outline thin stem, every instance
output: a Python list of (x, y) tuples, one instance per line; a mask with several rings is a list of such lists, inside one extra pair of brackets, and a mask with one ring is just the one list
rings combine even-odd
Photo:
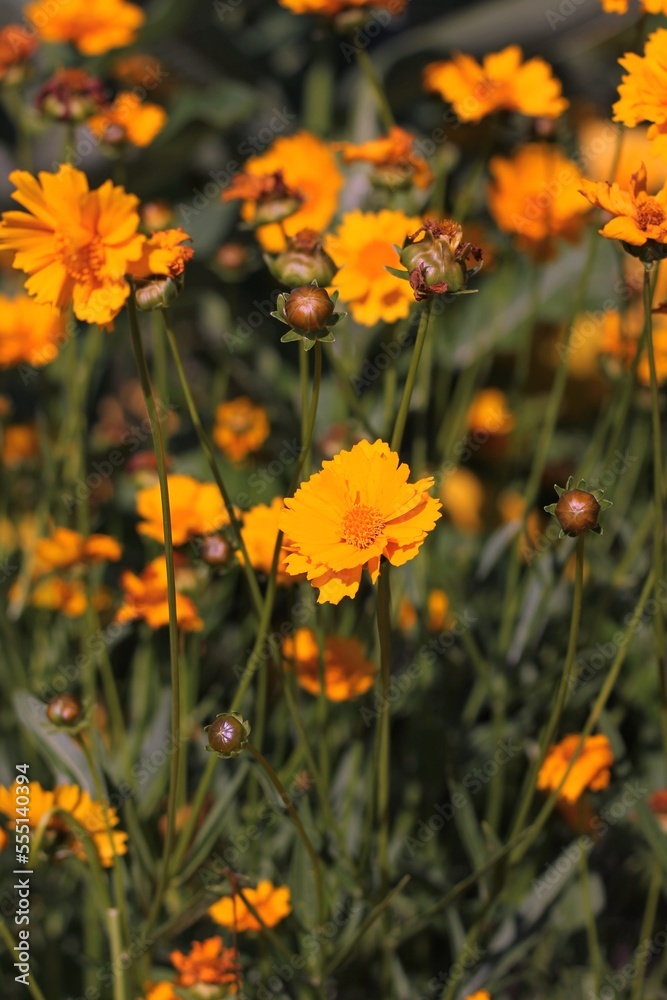
[[(9, 958), (12, 958), (15, 954), (14, 949), (16, 946), (16, 942), (2, 917), (0, 917), (0, 936), (3, 940), (7, 949)], [(27, 981), (28, 990), (34, 1000), (45, 1000), (44, 995), (34, 978), (31, 971), (28, 976), (28, 983)]]
[(382, 914), (386, 912), (396, 896), (400, 894), (410, 880), (411, 875), (405, 875), (378, 905), (373, 909), (354, 936), (329, 963), (325, 970), (325, 977), (330, 976), (333, 971), (338, 968), (361, 939)]
[(580, 881), (589, 953), (593, 974), (593, 989), (596, 996), (601, 988), (603, 968), (603, 963), (597, 931), (593, 906), (587, 856), (585, 850), (581, 850), (579, 858)]
[(394, 116), (382, 83), (370, 57), (364, 48), (360, 46), (356, 50), (358, 64), (368, 85), (373, 93), (375, 98), (378, 112), (384, 128), (388, 133), (395, 124)]
[(380, 645), (380, 673), (379, 677), (380, 703), (384, 709), (380, 711), (376, 735), (378, 750), (377, 815), (379, 828), (378, 841), (379, 864), (383, 891), (385, 892), (389, 882), (388, 859), (389, 828), (390, 770), (390, 714), (388, 694), (390, 683), (390, 671), (392, 642), (391, 635), (391, 605), (389, 573), (390, 569), (389, 561), (382, 565), (378, 583), (377, 602), (377, 622)]
[(111, 966), (114, 971), (113, 982), (113, 1000), (130, 1000), (130, 995), (127, 990), (124, 956), (124, 951), (122, 942), (121, 921), (118, 909), (112, 908), (107, 911), (107, 917), (109, 933), (109, 942), (111, 957)]
[(423, 303), (419, 325), (408, 372), (395, 424), (390, 446), (392, 451), (399, 452), (402, 442), (413, 390), (428, 329), (431, 307), (431, 299), (429, 298)]
[(175, 572), (171, 520), (166, 467), (166, 458), (161, 425), (157, 415), (156, 406), (140, 333), (134, 289), (127, 302), (132, 344), (143, 393), (150, 421), (157, 465), (161, 501), (167, 580), (167, 595), (169, 614), (169, 633), (171, 692), (171, 723), (173, 750), (170, 760), (170, 773), (165, 838), (153, 904), (147, 919), (146, 934), (153, 925), (158, 916), (168, 881), (170, 861), (174, 845), (181, 749), (181, 684), (179, 662), (179, 642), (177, 618)]

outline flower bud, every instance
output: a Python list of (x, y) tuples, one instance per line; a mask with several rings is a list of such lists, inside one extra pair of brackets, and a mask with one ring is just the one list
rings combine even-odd
[(202, 560), (211, 567), (220, 567), (226, 565), (229, 561), (232, 551), (230, 543), (221, 535), (216, 534), (207, 536), (203, 541), (200, 553)]
[(285, 300), (284, 311), (287, 319), (292, 327), (307, 332), (313, 332), (324, 328), (334, 312), (334, 305), (326, 289), (313, 285), (307, 285), (292, 290)]
[(171, 304), (180, 294), (184, 285), (183, 276), (173, 277), (157, 276), (137, 286), (135, 293), (137, 307), (142, 311), (148, 311), (168, 308)]
[(62, 693), (54, 698), (48, 705), (46, 711), (46, 715), (49, 721), (54, 725), (60, 727), (70, 727), (75, 725), (80, 721), (82, 709), (81, 702), (74, 695), (67, 693)]
[[(408, 278), (416, 300), (420, 301), (430, 295), (445, 293), (456, 294), (462, 292), (470, 279), (481, 267), (482, 251), (468, 243), (463, 243), (463, 233), (460, 224), (446, 220), (440, 224), (434, 220), (426, 220), (425, 224), (407, 239), (399, 253), (400, 260), (408, 272)], [(468, 270), (466, 262), (469, 255), (479, 263), (474, 267)], [(422, 240), (415, 239), (423, 232)]]
[(301, 286), (316, 281), (319, 286), (325, 286), (330, 284), (338, 270), (336, 264), (324, 249), (319, 233), (311, 229), (303, 229), (287, 240), (287, 249), (277, 256), (265, 255), (265, 260), (270, 272), (275, 278), (288, 287)]
[(245, 268), (248, 261), (248, 253), (245, 246), (239, 243), (229, 242), (219, 247), (216, 256), (217, 263), (223, 268), (230, 271), (237, 271)]
[(602, 498), (605, 491), (598, 489), (589, 492), (583, 479), (576, 488), (572, 488), (573, 480), (571, 476), (567, 482), (565, 489), (556, 485), (555, 489), (559, 496), (558, 502), (544, 508), (546, 512), (554, 515), (558, 521), (561, 529), (561, 536), (579, 537), (589, 530), (601, 535), (602, 529), (598, 522), (599, 516), (601, 512), (611, 506), (611, 502)]
[(105, 104), (105, 89), (102, 80), (89, 74), (81, 69), (71, 68), (58, 70), (41, 88), (36, 99), (36, 106), (43, 115), (62, 122), (79, 123), (89, 118)]
[(219, 714), (211, 725), (205, 727), (208, 737), (208, 750), (216, 753), (224, 759), (237, 757), (246, 747), (251, 727), (237, 711)]

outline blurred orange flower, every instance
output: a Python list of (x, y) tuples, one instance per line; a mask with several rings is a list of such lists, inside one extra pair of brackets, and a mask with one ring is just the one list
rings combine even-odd
[[(172, 525), (172, 539), (174, 545), (182, 545), (194, 537), (209, 535), (230, 522), (217, 485), (210, 483), (201, 483), (188, 475), (172, 474), (167, 477), (167, 484)], [(136, 511), (142, 519), (136, 529), (142, 534), (164, 544), (164, 536), (160, 488), (159, 483), (136, 492)]]
[(401, 565), (415, 557), (426, 536), (440, 516), (440, 503), (427, 493), (434, 483), (432, 476), (408, 484), (409, 468), (387, 444), (379, 440), (372, 444), (363, 440), (348, 451), (342, 451), (299, 487), (293, 498), (286, 498), (280, 525), (289, 538), (292, 550), (287, 559), (287, 570), (292, 574), (306, 573), (311, 585), (319, 589), (318, 603), (330, 602), (337, 605), (343, 596), (354, 597), (360, 585), (362, 569), (366, 567), (374, 584), (379, 576), (380, 560), (383, 555), (394, 565)]
[[(605, 12), (623, 14), (628, 11), (630, 0), (600, 0), (600, 1)], [(640, 0), (643, 9), (646, 13), (653, 14), (667, 14), (667, 0)]]
[(37, 457), (40, 451), (37, 430), (33, 424), (13, 424), (3, 428), (0, 444), (0, 450), (3, 464), (9, 468), (13, 468), (30, 459)]
[(451, 103), (460, 121), (477, 122), (487, 115), (500, 110), (519, 112), (527, 116), (554, 118), (560, 116), (568, 106), (568, 101), (562, 97), (560, 82), (552, 75), (551, 67), (540, 57), (531, 58), (524, 62), (521, 47), (511, 45), (497, 53), (486, 55), (481, 64), (468, 54), (456, 53), (452, 60), (429, 64), (424, 71), (424, 85), (426, 90), (435, 92)]
[(476, 393), (469, 407), (466, 419), (468, 427), (471, 433), (484, 434), (488, 436), (509, 434), (513, 430), (516, 421), (509, 408), (509, 404), (505, 393), (497, 388), (489, 387), (480, 390)]
[(449, 610), (450, 601), (444, 590), (436, 588), (429, 592), (427, 599), (427, 627), (430, 632), (437, 632), (450, 628), (454, 620)]
[(380, 321), (389, 323), (407, 317), (414, 299), (410, 284), (387, 272), (386, 266), (396, 267), (399, 263), (394, 244), (401, 247), (406, 237), (423, 224), (419, 217), (409, 216), (400, 211), (383, 210), (377, 213), (356, 210), (344, 215), (336, 233), (326, 238), (325, 246), (340, 268), (332, 283), (358, 323), (371, 327)]
[[(585, 738), (581, 752), (560, 791), (559, 797), (570, 802), (576, 802), (586, 789), (598, 791), (608, 787), (611, 778), (610, 769), (615, 762), (608, 739), (603, 734)], [(538, 774), (537, 788), (548, 793), (554, 791), (559, 785), (573, 757), (580, 740), (579, 734), (571, 734), (550, 748)]]
[[(372, 687), (377, 673), (377, 666), (365, 657), (362, 644), (356, 638), (347, 638), (331, 635), (324, 638), (323, 659), (323, 668), (326, 698), (336, 702), (350, 700), (360, 696)], [(286, 669), (294, 672), (299, 685), (311, 694), (317, 695), (321, 692), (320, 673), (320, 652), (315, 633), (306, 627), (297, 630), (293, 637), (287, 637), (283, 644), (283, 658)]]
[(43, 41), (53, 43), (72, 42), (83, 55), (102, 55), (111, 49), (133, 44), (138, 28), (143, 24), (145, 16), (140, 7), (124, 0), (69, 0), (65, 3), (54, 4), (51, 0), (37, 0), (26, 5), (24, 11), (26, 19), (32, 23)]
[[(255, 570), (268, 575), (271, 569), (275, 545), (279, 530), (280, 513), (284, 510), (284, 500), (276, 496), (269, 505), (259, 504), (244, 512), (241, 534), (252, 566)], [(277, 570), (277, 584), (287, 586), (300, 580), (286, 571), (286, 559), (289, 552), (289, 540), (283, 539)], [(239, 550), (236, 557), (242, 562), (244, 558)]]
[[(290, 889), (284, 886), (276, 887), (268, 880), (260, 880), (255, 889), (249, 888), (243, 889), (243, 894), (257, 911), (266, 927), (273, 927), (291, 912)], [(207, 910), (209, 914), (215, 922), (226, 928), (240, 932), (261, 930), (261, 925), (245, 904), (238, 892), (231, 896), (224, 896)]]
[(667, 790), (662, 789), (655, 792), (648, 798), (647, 803), (649, 807), (654, 814), (662, 830), (667, 834)]
[(418, 619), (416, 608), (412, 602), (408, 597), (404, 596), (399, 602), (397, 618), (397, 625), (400, 631), (407, 633), (411, 632), (416, 626)]
[[(622, 369), (629, 370), (635, 357), (643, 333), (644, 319), (642, 303), (634, 303), (622, 314), (617, 310), (606, 310), (602, 318), (602, 329), (597, 348), (603, 369), (608, 375), (617, 374), (609, 362), (620, 365)], [(657, 379), (659, 383), (667, 382), (667, 316), (663, 313), (654, 313), (652, 317), (654, 349)], [(636, 372), (637, 382), (644, 386), (650, 386), (650, 368), (647, 355), (645, 351), (641, 355)]]
[(216, 936), (200, 941), (193, 941), (188, 955), (176, 950), (170, 953), (171, 962), (178, 972), (177, 985), (187, 987), (199, 984), (230, 984), (236, 981), (240, 972), (237, 950), (224, 948), (222, 937)]
[(138, 260), (129, 264), (127, 273), (135, 278), (144, 279), (154, 276), (161, 275), (177, 278), (184, 272), (186, 264), (194, 257), (194, 251), (191, 247), (182, 245), (192, 239), (181, 227), (173, 229), (166, 229), (153, 233), (146, 241), (142, 249), (142, 255)]
[(334, 16), (347, 10), (351, 10), (367, 8), (390, 8), (393, 14), (401, 13), (409, 0), (279, 0), (282, 6), (297, 14), (316, 14), (328, 16)]
[(76, 531), (59, 526), (48, 538), (39, 539), (36, 545), (36, 554), (34, 576), (40, 576), (52, 571), (66, 569), (78, 564), (106, 561), (117, 561), (122, 556), (122, 547), (113, 537), (102, 534), (94, 534), (86, 537)]
[(628, 191), (623, 191), (617, 183), (595, 182), (582, 179), (582, 193), (590, 203), (612, 214), (613, 218), (598, 232), (610, 239), (617, 239), (635, 246), (641, 246), (651, 241), (663, 244), (667, 242), (667, 181), (655, 196), (648, 195), (646, 190), (647, 180), (646, 169), (643, 162), (637, 172), (632, 175)]
[[(29, 603), (34, 607), (52, 611), (59, 611), (67, 618), (77, 618), (84, 614), (88, 606), (88, 599), (84, 584), (79, 580), (67, 580), (54, 576), (37, 583), (30, 594)], [(13, 588), (10, 592), (10, 598), (14, 598)]]
[(359, 161), (371, 163), (377, 168), (380, 179), (384, 178), (389, 186), (400, 186), (400, 182), (408, 184), (413, 183), (422, 188), (427, 188), (433, 180), (433, 174), (426, 161), (414, 151), (415, 136), (398, 126), (392, 126), (388, 135), (357, 145), (347, 142), (332, 143), (332, 148), (343, 153), (343, 161), (347, 164)]
[(9, 211), (4, 213), (0, 227), (0, 246), (16, 252), (13, 266), (31, 275), (24, 285), (39, 304), (48, 304), (62, 310), (72, 303), (76, 317), (86, 322), (108, 325), (122, 307), (131, 290), (125, 276), (129, 262), (139, 258), (145, 238), (137, 232), (139, 217), (137, 211), (138, 199), (107, 181), (94, 191), (89, 190), (86, 174), (67, 165), (61, 165), (56, 174), (40, 172), (37, 180), (26, 171), (14, 170), (8, 177), (18, 188), (12, 196), (29, 211)]
[(33, 34), (28, 32), (22, 24), (10, 24), (0, 29), (0, 81), (12, 84), (17, 73), (22, 73), (22, 68), (36, 50), (38, 44)]
[(39, 305), (27, 296), (21, 294), (13, 299), (0, 294), (0, 368), (13, 367), (24, 363), (33, 366), (43, 366), (55, 360), (64, 338), (64, 319), (49, 306)]
[(454, 525), (462, 531), (477, 534), (482, 530), (482, 519), (481, 514), (484, 502), (484, 488), (478, 477), (468, 469), (459, 467), (446, 472), (443, 476), (440, 487), (440, 497), (443, 509)]
[[(652, 155), (647, 127), (639, 125), (622, 131), (623, 137), (617, 164), (615, 164), (617, 146), (621, 128), (610, 121), (598, 118), (588, 118), (579, 125), (578, 131), (579, 143), (582, 160), (582, 170), (586, 177), (598, 181), (614, 181), (623, 189), (627, 189), (639, 163), (648, 161), (647, 169), (650, 186), (654, 188), (662, 186), (667, 179), (667, 161)], [(487, 263), (485, 258), (485, 271)]]
[(491, 159), (489, 166), (493, 179), (488, 195), (489, 210), (500, 229), (517, 235), (517, 246), (527, 251), (537, 260), (543, 260), (555, 255), (555, 240), (560, 238), (576, 243), (585, 224), (589, 208), (580, 191), (583, 179), (577, 165), (565, 157), (557, 147), (547, 143), (533, 143), (522, 147), (511, 159), (496, 156)]
[(258, 451), (270, 434), (270, 426), (265, 410), (247, 397), (243, 396), (220, 404), (216, 409), (213, 436), (215, 442), (230, 461), (239, 462), (250, 454)]
[[(302, 229), (309, 228), (319, 232), (327, 227), (337, 209), (338, 195), (343, 183), (343, 178), (337, 166), (335, 156), (331, 149), (317, 137), (305, 131), (301, 131), (291, 136), (278, 138), (266, 152), (248, 160), (245, 166), (245, 172), (254, 175), (264, 175), (281, 171), (286, 184), (297, 191), (304, 200), (297, 212), (286, 218), (281, 227), (275, 224), (260, 227), (255, 233), (265, 250), (278, 253), (286, 247), (282, 228), (287, 236), (293, 236)], [(244, 203), (242, 213), (245, 220), (252, 221), (256, 210), (252, 200)]]
[(130, 91), (119, 93), (111, 106), (102, 110), (88, 119), (86, 124), (91, 133), (98, 141), (116, 145), (127, 143), (139, 147), (147, 147), (166, 124), (167, 116), (163, 108), (155, 103), (144, 101), (136, 94)]
[[(167, 577), (166, 558), (162, 556), (151, 561), (139, 575), (127, 570), (121, 576), (124, 602), (117, 612), (115, 618), (117, 622), (124, 623), (140, 618), (146, 621), (150, 628), (157, 629), (169, 624), (169, 608), (167, 594)], [(194, 602), (188, 597), (177, 591), (176, 596), (176, 614), (178, 627), (185, 631), (200, 631), (204, 624), (197, 612)], [(177, 588), (189, 582), (189, 577), (185, 571), (183, 561), (175, 557), (176, 583)]]
[(629, 52), (619, 59), (621, 66), (628, 71), (618, 89), (619, 99), (613, 106), (613, 120), (632, 127), (644, 121), (652, 122), (647, 136), (652, 142), (652, 154), (667, 159), (667, 29), (660, 28), (647, 38), (643, 56)]

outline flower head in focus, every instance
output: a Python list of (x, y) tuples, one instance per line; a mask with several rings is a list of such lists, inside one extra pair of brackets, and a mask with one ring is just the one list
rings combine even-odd
[(582, 179), (582, 194), (592, 204), (612, 214), (611, 218), (599, 232), (607, 238), (621, 240), (625, 249), (644, 260), (661, 259), (667, 252), (667, 181), (654, 197), (646, 192), (647, 180), (646, 168), (642, 163), (637, 172), (633, 174), (627, 191), (622, 190), (617, 183), (601, 182), (597, 183)]
[(643, 55), (629, 52), (619, 59), (620, 65), (628, 71), (618, 88), (619, 99), (613, 106), (613, 120), (632, 128), (642, 122), (651, 122), (647, 136), (652, 143), (652, 154), (667, 159), (667, 29), (661, 27), (647, 38)]
[[(569, 802), (576, 802), (586, 790), (597, 791), (604, 789), (609, 785), (611, 775), (610, 770), (614, 762), (613, 754), (607, 737), (603, 735), (585, 737), (581, 751), (559, 793), (559, 797)], [(537, 788), (548, 793), (557, 789), (568, 768), (581, 739), (577, 733), (568, 736), (549, 749), (538, 775)]]
[[(324, 688), (327, 699), (338, 702), (357, 698), (371, 688), (377, 674), (377, 666), (366, 658), (362, 645), (357, 639), (331, 635), (324, 638), (323, 665)], [(292, 637), (285, 638), (282, 651), (285, 667), (294, 673), (300, 686), (314, 696), (321, 692), (320, 669), (320, 651), (315, 634), (310, 628), (300, 628)]]
[(48, 304), (61, 311), (71, 304), (78, 319), (105, 326), (110, 324), (127, 299), (131, 289), (125, 277), (129, 263), (140, 258), (145, 238), (137, 232), (139, 217), (137, 210), (138, 199), (108, 181), (90, 192), (85, 173), (67, 165), (61, 165), (55, 174), (40, 172), (37, 179), (26, 171), (14, 170), (9, 178), (17, 187), (12, 197), (28, 210), (3, 212), (0, 228), (0, 248), (15, 251), (13, 266), (27, 273), (26, 290), (40, 304)]
[(136, 94), (130, 91), (119, 93), (112, 104), (88, 119), (87, 126), (96, 140), (112, 146), (128, 144), (138, 147), (147, 147), (166, 124), (167, 116), (163, 108), (155, 103), (144, 101)]
[[(167, 479), (171, 516), (173, 545), (182, 545), (193, 538), (210, 534), (229, 523), (229, 518), (217, 485), (213, 483), (201, 483), (188, 475), (170, 474)], [(164, 544), (164, 535), (160, 489), (159, 484), (138, 491), (136, 498), (136, 510), (142, 519), (136, 529), (142, 534)]]
[(65, 3), (54, 4), (49, 0), (36, 0), (27, 4), (24, 9), (25, 18), (33, 24), (42, 41), (52, 43), (72, 42), (83, 55), (102, 55), (112, 49), (132, 44), (135, 40), (137, 32), (146, 18), (140, 7), (125, 0), (69, 0)]
[[(143, 619), (151, 629), (157, 629), (169, 624), (170, 617), (169, 612), (166, 558), (162, 556), (151, 561), (139, 575), (129, 571), (122, 572), (120, 583), (123, 589), (123, 603), (116, 613), (115, 620), (120, 623)], [(203, 627), (203, 622), (192, 599), (181, 592), (181, 588), (188, 585), (191, 580), (191, 574), (187, 571), (184, 558), (177, 553), (174, 560), (176, 581), (176, 616), (178, 628), (184, 631), (200, 631)]]
[(56, 359), (65, 334), (64, 318), (47, 305), (39, 305), (32, 299), (22, 294), (12, 299), (0, 294), (0, 368), (11, 368), (23, 363), (36, 368), (50, 363)]
[(230, 461), (239, 462), (260, 449), (270, 435), (270, 426), (265, 409), (254, 403), (250, 398), (242, 396), (218, 405), (215, 411), (215, 421), (213, 436), (215, 443)]
[(398, 126), (392, 126), (388, 135), (358, 145), (347, 142), (339, 142), (331, 145), (334, 150), (342, 153), (343, 163), (366, 162), (371, 164), (375, 167), (372, 177), (374, 183), (390, 188), (407, 187), (414, 183), (418, 188), (427, 189), (433, 180), (433, 173), (425, 160), (414, 151), (415, 136)]
[(357, 593), (363, 568), (368, 569), (373, 583), (378, 579), (382, 555), (394, 565), (401, 565), (415, 557), (425, 538), (440, 516), (440, 503), (428, 495), (434, 481), (430, 477), (408, 484), (409, 468), (387, 444), (379, 440), (372, 444), (363, 440), (348, 451), (342, 451), (330, 461), (324, 461), (322, 470), (303, 483), (292, 498), (286, 498), (280, 526), (290, 540), (292, 550), (285, 563), (290, 574), (305, 573), (313, 586), (319, 589), (318, 603), (330, 602), (336, 604), (345, 596), (353, 597)]
[[(273, 927), (291, 912), (290, 890), (284, 886), (276, 887), (270, 880), (260, 880), (255, 888), (244, 888), (243, 894), (258, 913), (266, 927)], [(214, 921), (227, 929), (241, 932), (261, 930), (262, 926), (246, 905), (240, 893), (236, 892), (233, 896), (225, 896), (209, 907), (208, 912)]]
[(553, 76), (550, 65), (539, 56), (524, 61), (521, 47), (511, 45), (497, 53), (486, 55), (481, 64), (471, 56), (456, 52), (452, 60), (429, 64), (424, 71), (424, 86), (426, 90), (435, 92), (451, 104), (460, 121), (476, 122), (496, 111), (518, 112), (531, 117), (558, 118), (569, 105), (562, 95), (561, 83)]
[(599, 514), (612, 505), (611, 501), (603, 499), (604, 490), (600, 489), (589, 491), (584, 480), (580, 481), (577, 487), (573, 489), (573, 478), (569, 477), (565, 488), (555, 485), (554, 487), (559, 497), (558, 502), (544, 508), (546, 512), (556, 517), (561, 529), (560, 536), (578, 537), (589, 530), (601, 535), (602, 529), (598, 522)]
[[(408, 280), (416, 301), (420, 301), (430, 296), (444, 293), (456, 295), (468, 292), (467, 283), (482, 267), (482, 250), (463, 240), (463, 230), (459, 224), (448, 220), (441, 222), (428, 218), (413, 234), (407, 236), (398, 257), (406, 269), (405, 273), (390, 267), (390, 273)], [(471, 268), (466, 267), (469, 256), (476, 262)]]
[(316, 341), (331, 342), (335, 340), (331, 327), (347, 314), (334, 312), (338, 294), (337, 290), (330, 296), (327, 290), (318, 286), (317, 281), (313, 279), (312, 284), (295, 288), (289, 293), (278, 294), (275, 311), (270, 314), (290, 328), (281, 338), (282, 343), (297, 341), (303, 341), (305, 350), (311, 350)]

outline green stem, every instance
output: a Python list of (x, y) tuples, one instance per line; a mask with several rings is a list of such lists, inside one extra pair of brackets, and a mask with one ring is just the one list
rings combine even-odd
[(358, 63), (365, 79), (375, 98), (378, 112), (384, 128), (388, 133), (395, 124), (394, 117), (382, 83), (370, 57), (364, 48), (358, 46), (356, 50)]
[(145, 930), (146, 935), (157, 919), (168, 881), (170, 861), (174, 845), (181, 749), (181, 683), (179, 663), (179, 642), (177, 618), (175, 572), (172, 533), (165, 451), (161, 426), (157, 413), (150, 377), (142, 343), (133, 289), (127, 303), (132, 344), (143, 393), (149, 417), (156, 457), (161, 500), (167, 579), (167, 595), (169, 614), (169, 633), (171, 692), (171, 732), (173, 751), (170, 760), (170, 773), (165, 837), (154, 899)]
[(411, 875), (405, 875), (399, 882), (370, 913), (354, 936), (329, 963), (325, 970), (325, 977), (330, 976), (342, 963), (356, 946), (370, 928), (382, 914), (386, 912), (396, 896), (400, 894), (410, 880)]
[(601, 988), (603, 968), (603, 963), (597, 931), (593, 906), (587, 856), (585, 850), (581, 850), (579, 858), (579, 866), (582, 897), (589, 953), (593, 974), (593, 991), (597, 995)]
[(378, 583), (377, 602), (377, 623), (380, 645), (380, 664), (379, 689), (381, 709), (376, 732), (378, 750), (377, 817), (379, 829), (378, 836), (378, 849), (382, 891), (386, 892), (389, 880), (388, 859), (389, 831), (390, 767), (390, 712), (388, 694), (390, 683), (390, 671), (392, 642), (391, 631), (391, 605), (389, 571), (390, 563), (385, 561), (382, 566)]
[(431, 307), (431, 299), (429, 298), (423, 303), (418, 330), (407, 376), (395, 424), (390, 446), (392, 451), (400, 452), (402, 442), (413, 390), (428, 329)]
[(113, 982), (113, 1000), (131, 1000), (127, 987), (124, 958), (125, 954), (122, 941), (121, 922), (119, 911), (115, 908), (110, 908), (107, 913), (109, 936), (109, 942), (111, 958), (111, 966), (114, 971)]
[[(0, 917), (0, 936), (3, 940), (7, 949), (8, 956), (11, 960), (15, 953), (13, 949), (17, 946), (14, 938), (2, 917)], [(34, 978), (32, 971), (28, 977), (28, 990), (34, 1000), (45, 1000), (44, 995)]]

